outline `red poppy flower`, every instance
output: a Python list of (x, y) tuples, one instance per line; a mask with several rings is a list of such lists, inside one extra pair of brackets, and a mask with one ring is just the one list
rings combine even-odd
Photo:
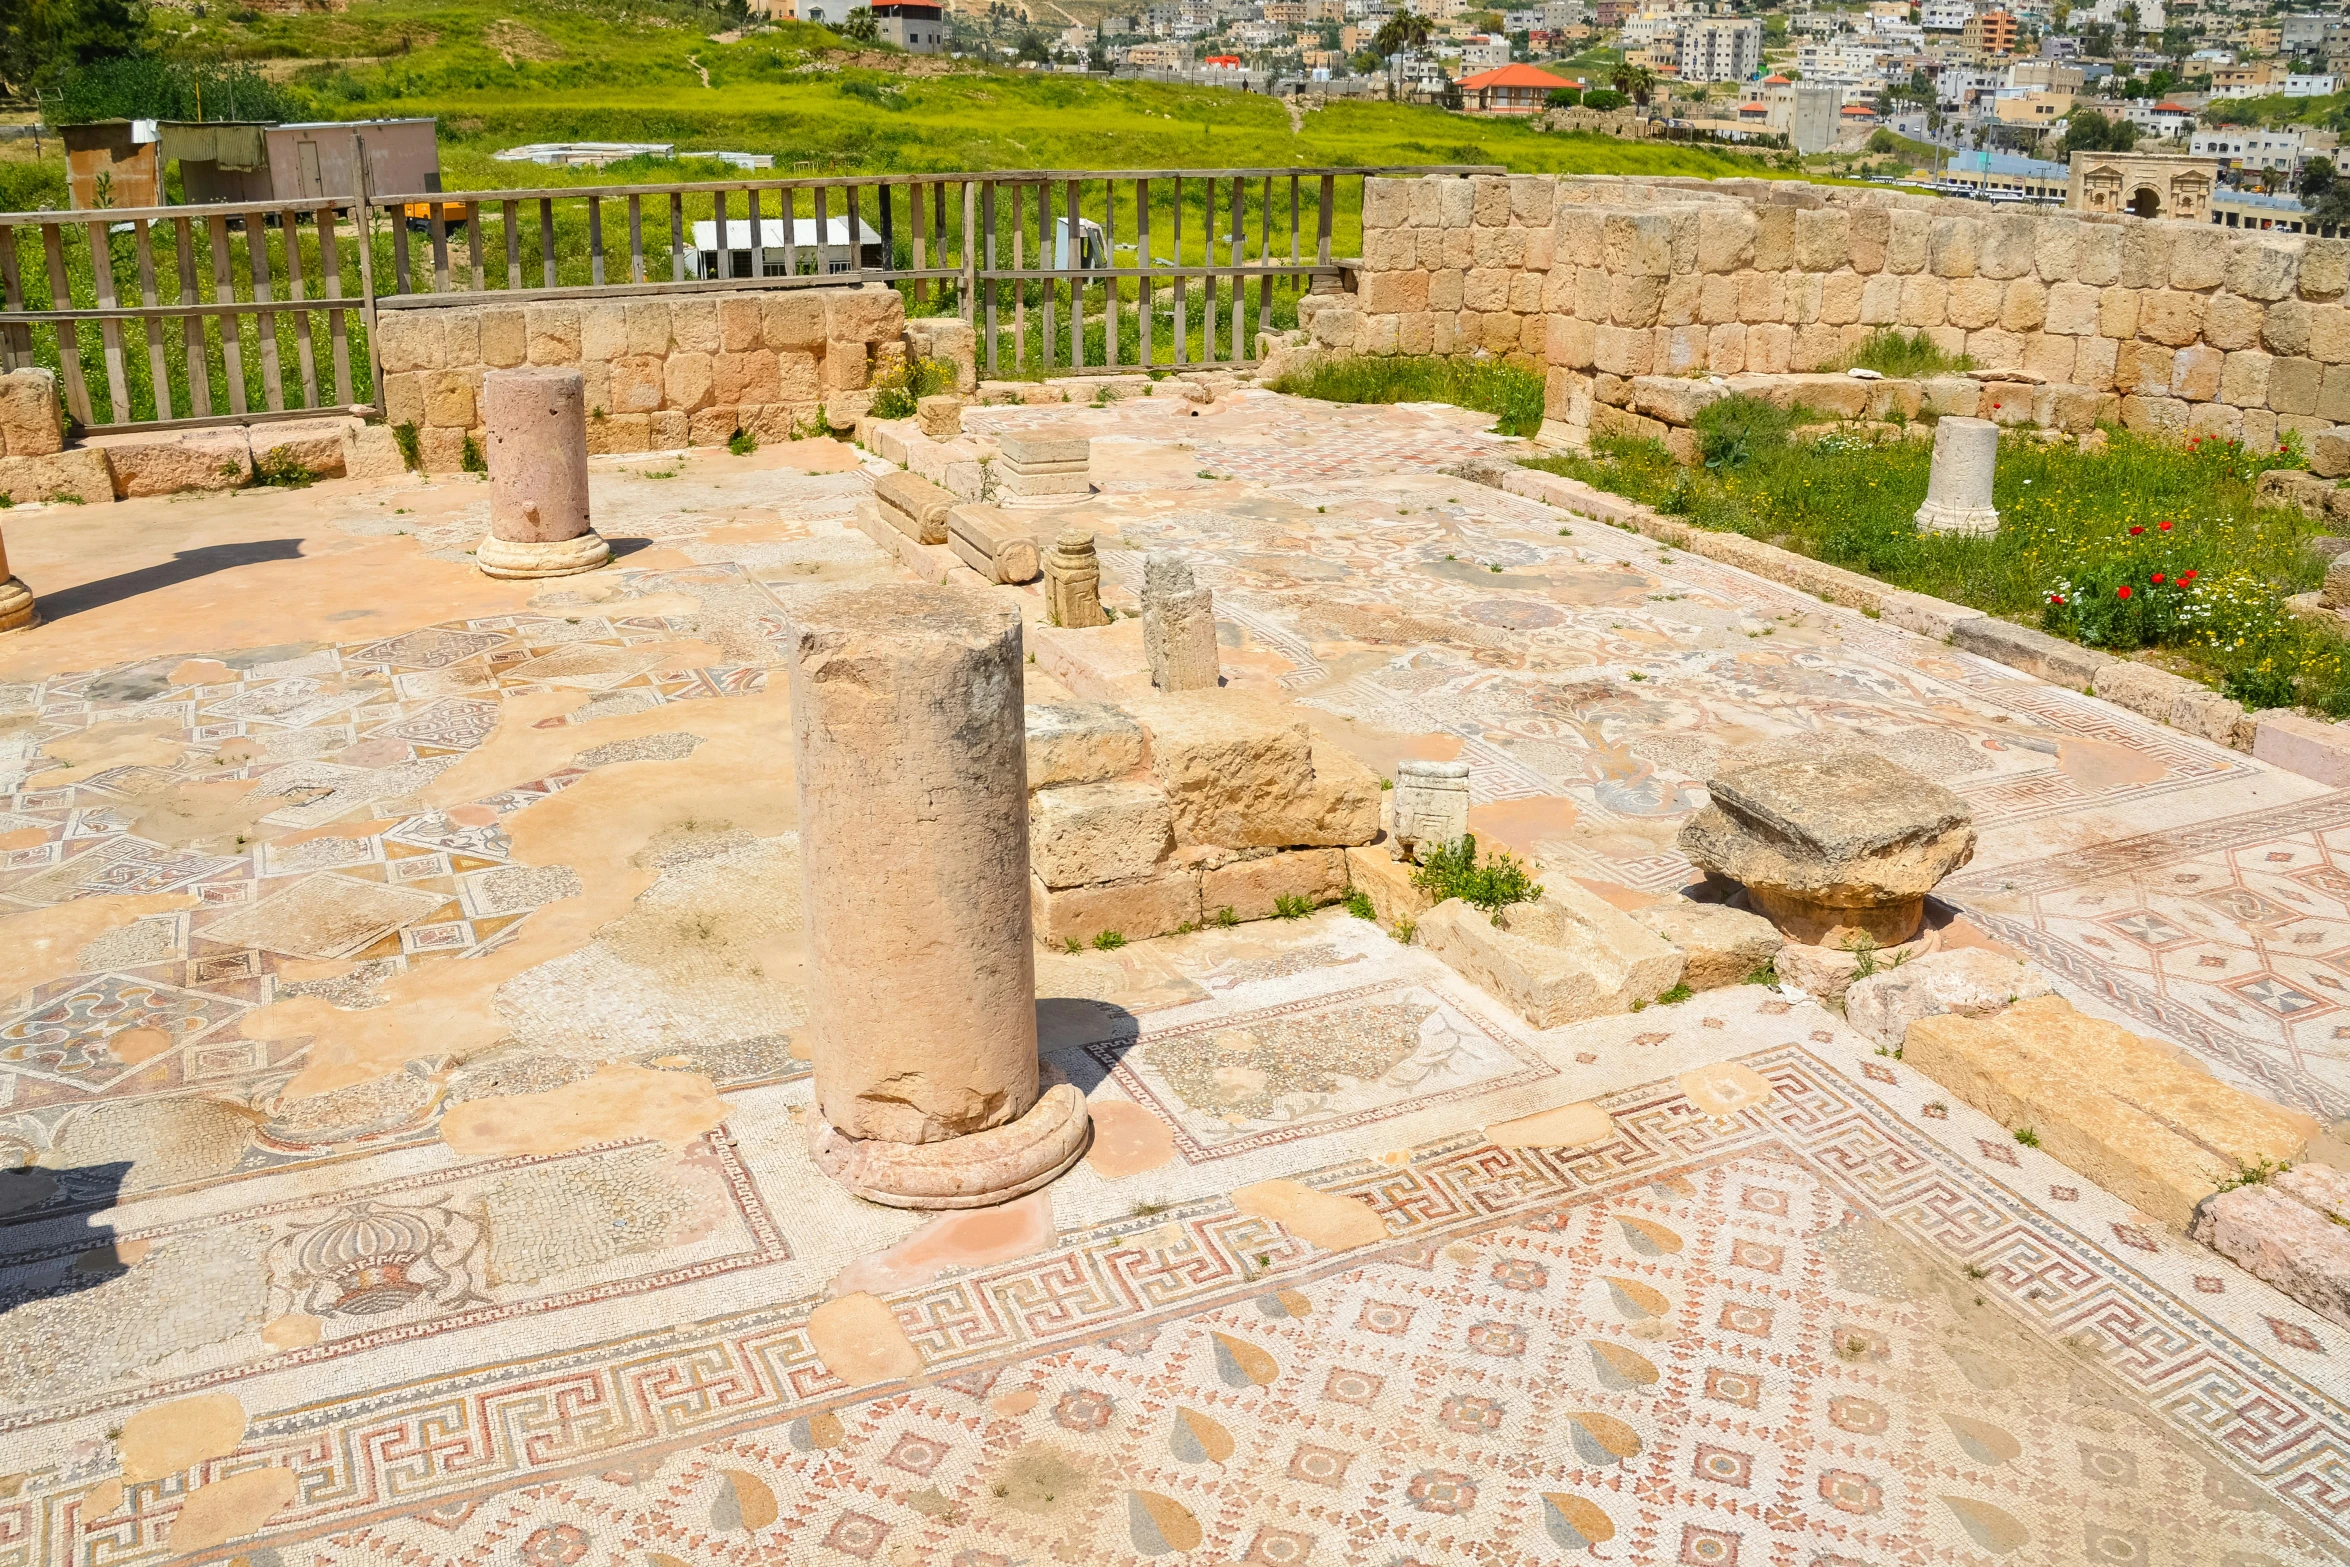
[(2173, 522), (2165, 520), (2158, 523), (2158, 528), (2162, 531), (2171, 531), (2173, 527)]
[(2117, 588), (2117, 597), (2124, 600), (2129, 599), (2132, 595), (2132, 590), (2128, 585), (2123, 585)]
[(2155, 585), (2163, 585), (2166, 579), (2163, 573), (2154, 573), (2151, 578), (2151, 582)]
[(2199, 574), (2199, 570), (2192, 569), (2181, 574), (2179, 579), (2182, 583), (2193, 581)]
[(2129, 528), (2129, 533), (2133, 536), (2141, 535), (2145, 531), (2143, 525), (2134, 525)]

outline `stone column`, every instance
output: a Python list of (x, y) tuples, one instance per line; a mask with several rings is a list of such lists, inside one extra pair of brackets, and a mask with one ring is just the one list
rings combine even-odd
[(1457, 761), (1406, 760), (1400, 763), (1392, 796), (1391, 835), (1408, 856), (1416, 859), (1424, 849), (1458, 841), (1467, 834), (1469, 809), (1468, 764)]
[(482, 399), (491, 494), (491, 529), (475, 552), (477, 565), (487, 576), (515, 579), (552, 577), (593, 570), (609, 560), (609, 546), (591, 527), (587, 463), (584, 381), (580, 370), (545, 366), (491, 371), (483, 377)]
[(1928, 496), (1914, 516), (1919, 531), (1989, 535), (1998, 532), (1999, 516), (1992, 503), (1998, 428), (1992, 421), (1972, 418), (1944, 417), (1937, 424), (1933, 447)]
[(1143, 598), (1143, 629), (1146, 658), (1154, 687), (1164, 692), (1214, 688), (1221, 682), (1211, 590), (1196, 588), (1189, 564), (1174, 551), (1152, 551), (1146, 556)]
[(1100, 571), (1094, 536), (1080, 529), (1062, 533), (1043, 563), (1047, 606), (1054, 625), (1067, 628), (1099, 627), (1109, 624), (1099, 596)]
[(1051, 1181), (1083, 1152), (1089, 1124), (1082, 1093), (1066, 1083), (1039, 1097), (1031, 918), (1021, 632), (1017, 614), (986, 597), (954, 589), (894, 584), (834, 591), (802, 611), (790, 672), (817, 1115), (811, 1143), (819, 1167), (861, 1197), (898, 1207), (955, 1208), (1000, 1203)]
[(22, 581), (11, 574), (7, 562), (4, 538), (0, 538), (0, 633), (28, 629), (39, 619), (36, 602), (29, 588)]

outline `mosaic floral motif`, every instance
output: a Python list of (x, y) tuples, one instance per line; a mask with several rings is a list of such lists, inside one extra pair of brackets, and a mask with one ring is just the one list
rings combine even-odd
[(1258, 1026), (1185, 1037), (1145, 1047), (1144, 1055), (1189, 1106), (1247, 1120), (1266, 1119), (1293, 1096), (1311, 1099), (1330, 1094), (1344, 1078), (1360, 1081), (1378, 1080), (1421, 1047), (1421, 1026), (1436, 1012), (1434, 1006), (1391, 1004), (1271, 1021)]
[(1478, 1493), (1477, 1485), (1466, 1474), (1429, 1469), (1417, 1472), (1407, 1486), (1407, 1499), (1419, 1511), (1449, 1515), (1465, 1513), (1475, 1506)]
[(525, 1567), (570, 1567), (586, 1559), (593, 1543), (586, 1531), (571, 1523), (541, 1527), (525, 1537), (518, 1554)]
[(1522, 1325), (1495, 1321), (1487, 1321), (1472, 1325), (1464, 1335), (1467, 1346), (1481, 1354), (1504, 1358), (1513, 1358), (1524, 1354), (1528, 1341), (1527, 1331)]
[(1539, 1291), (1548, 1285), (1549, 1271), (1540, 1263), (1525, 1259), (1506, 1259), (1495, 1264), (1491, 1276), (1494, 1283), (1505, 1289), (1522, 1292)]
[(1057, 1424), (1072, 1431), (1089, 1432), (1104, 1429), (1110, 1422), (1115, 1402), (1110, 1395), (1092, 1389), (1073, 1389), (1062, 1394), (1053, 1408), (1053, 1418)]
[(1439, 1421), (1449, 1428), (1469, 1434), (1481, 1434), (1499, 1429), (1505, 1412), (1505, 1406), (1497, 1400), (1480, 1395), (1456, 1394), (1445, 1399), (1439, 1414)]

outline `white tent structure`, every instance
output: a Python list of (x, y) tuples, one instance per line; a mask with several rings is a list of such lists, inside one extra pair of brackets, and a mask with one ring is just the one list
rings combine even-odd
[[(755, 236), (750, 218), (729, 218), (726, 223), (727, 276), (738, 278), (818, 272), (835, 273), (888, 265), (881, 234), (860, 217), (854, 220), (854, 252), (850, 217), (843, 215), (826, 218), (820, 240), (817, 220), (812, 217), (791, 218), (787, 244), (786, 221), (780, 217), (759, 219)], [(714, 219), (692, 224), (692, 250), (687, 259), (689, 276), (713, 280), (720, 276), (718, 228)], [(760, 251), (755, 265), (754, 246)]]

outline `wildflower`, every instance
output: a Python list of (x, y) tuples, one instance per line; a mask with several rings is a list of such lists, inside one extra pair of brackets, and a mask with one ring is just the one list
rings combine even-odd
[(2117, 588), (2117, 597), (2124, 600), (2129, 599), (2132, 595), (2132, 589), (2127, 585), (2122, 585)]
[(2155, 585), (2163, 585), (2165, 582), (2165, 575), (2161, 573), (2154, 573), (2151, 578), (2151, 582)]
[(2199, 570), (2191, 569), (2179, 575), (2181, 583), (2192, 582), (2199, 574)]
[(2128, 531), (2133, 536), (2141, 535), (2145, 531), (2143, 525), (2132, 525)]
[(2173, 527), (2173, 522), (2165, 520), (2158, 523), (2158, 528), (2162, 531), (2171, 531)]

